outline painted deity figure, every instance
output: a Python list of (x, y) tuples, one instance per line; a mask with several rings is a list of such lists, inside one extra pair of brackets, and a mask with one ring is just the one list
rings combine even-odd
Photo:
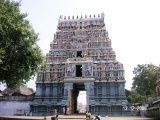
[(74, 76), (75, 74), (75, 66), (71, 64), (69, 66), (69, 63), (68, 63), (66, 71), (66, 76)]
[(91, 71), (89, 66), (86, 71), (86, 76), (91, 76)]
[(66, 70), (67, 74), (66, 72), (67, 76), (71, 76), (71, 69), (69, 63), (67, 66), (67, 72)]
[(50, 73), (47, 73), (46, 78), (47, 79), (51, 78), (50, 77)]
[(87, 57), (86, 51), (84, 54), (84, 58), (88, 58)]
[(81, 73), (82, 71), (82, 76), (85, 76), (85, 71), (83, 67), (82, 68)]
[(75, 50), (72, 54), (72, 58), (75, 58), (76, 57), (76, 53)]
[(71, 68), (71, 75), (74, 76), (75, 74), (75, 67), (72, 63)]

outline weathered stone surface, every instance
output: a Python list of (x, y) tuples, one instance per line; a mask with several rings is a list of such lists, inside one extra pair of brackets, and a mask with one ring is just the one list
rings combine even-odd
[(17, 114), (18, 115), (25, 115), (25, 113), (29, 113), (30, 111), (30, 105), (31, 101), (0, 101), (0, 107), (1, 105), (0, 110), (0, 116), (12, 116)]

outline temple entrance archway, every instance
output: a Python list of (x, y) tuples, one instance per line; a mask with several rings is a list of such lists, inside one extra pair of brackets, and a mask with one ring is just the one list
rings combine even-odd
[[(70, 109), (70, 114), (74, 114), (79, 113), (78, 110), (78, 98), (80, 91), (86, 91), (85, 88), (85, 87), (84, 83), (73, 83), (73, 88), (70, 93), (70, 104), (69, 111)], [(86, 99), (85, 97), (84, 99)]]

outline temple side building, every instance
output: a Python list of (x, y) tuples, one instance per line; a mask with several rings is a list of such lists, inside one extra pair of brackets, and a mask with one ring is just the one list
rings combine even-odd
[(86, 109), (93, 114), (99, 114), (102, 116), (117, 116), (130, 115), (130, 110), (125, 108), (128, 104), (126, 99), (125, 86), (125, 80), (123, 64), (116, 60), (116, 54), (111, 45), (111, 40), (108, 35), (108, 31), (106, 31), (106, 26), (104, 20), (105, 15), (103, 13), (96, 16), (90, 16), (72, 17), (65, 18), (67, 17), (60, 16), (58, 22), (57, 30), (54, 35), (54, 39), (50, 44), (50, 49), (46, 56), (47, 56), (47, 70), (43, 71), (40, 67), (38, 74), (36, 84), (36, 93), (35, 98), (31, 106), (31, 110), (34, 115), (52, 115), (54, 108), (58, 109), (58, 111), (61, 115), (63, 107), (67, 107), (69, 111), (69, 114), (77, 113), (77, 98), (80, 91), (86, 91), (86, 98), (87, 104)]
[(153, 98), (149, 97), (147, 102), (148, 102), (147, 110), (146, 114), (148, 117), (152, 117), (158, 119), (160, 119), (160, 65), (157, 69), (156, 73), (157, 77), (155, 85), (156, 83), (156, 86), (157, 100), (153, 101)]

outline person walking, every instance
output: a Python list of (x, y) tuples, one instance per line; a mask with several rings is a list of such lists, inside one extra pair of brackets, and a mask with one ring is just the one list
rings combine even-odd
[(95, 117), (95, 120), (101, 120), (101, 116), (98, 114), (99, 115)]
[(58, 120), (58, 114), (57, 109), (54, 109), (53, 113), (53, 117), (52, 115), (51, 120)]

